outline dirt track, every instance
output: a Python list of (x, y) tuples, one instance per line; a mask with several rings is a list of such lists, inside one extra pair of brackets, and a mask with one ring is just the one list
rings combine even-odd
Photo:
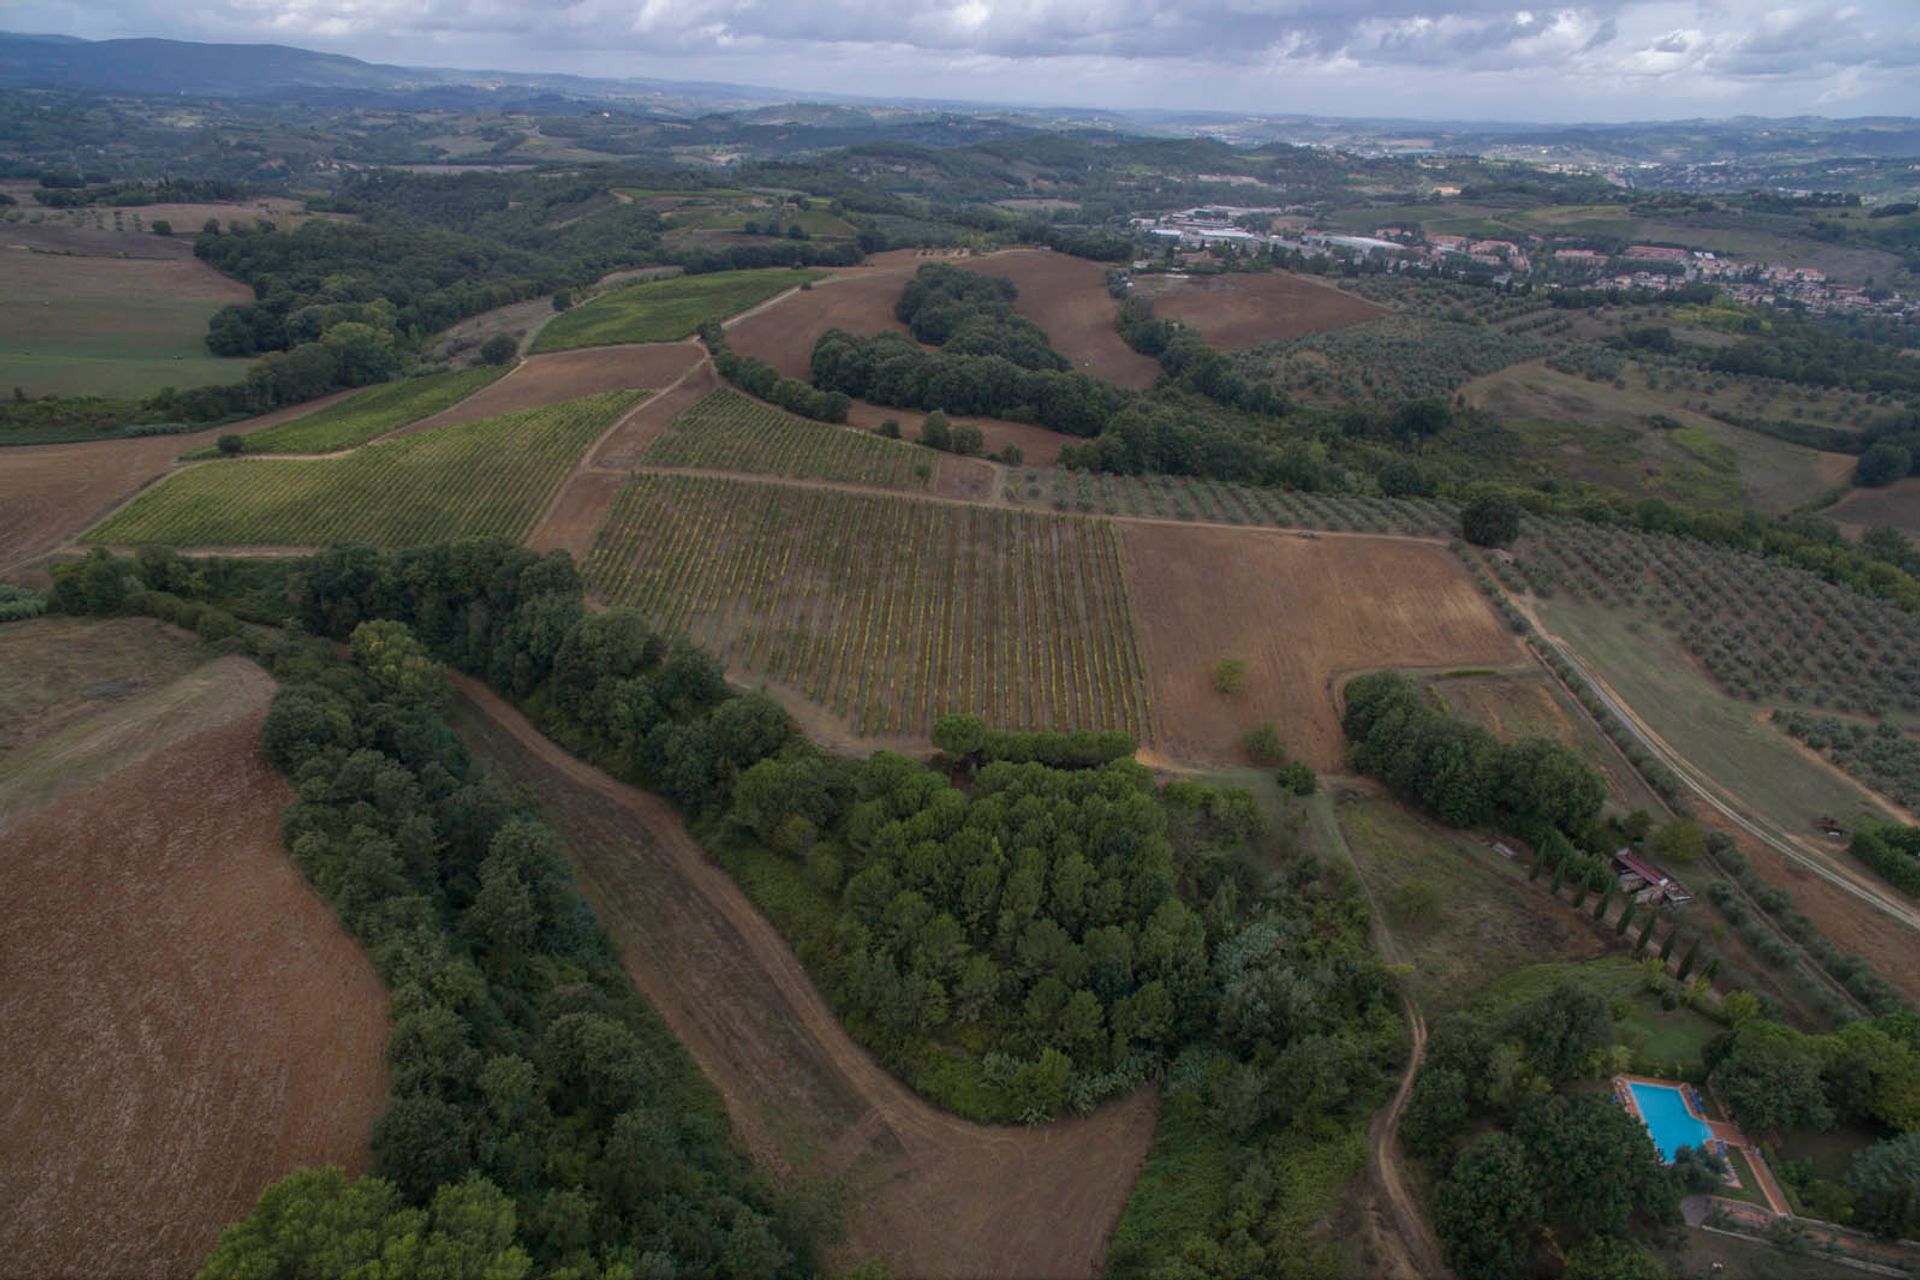
[(915, 1097), (850, 1040), (779, 935), (726, 874), (712, 864), (663, 801), (617, 782), (563, 752), (486, 688), (462, 678), (461, 733), (489, 762), (534, 785), (566, 835), (582, 888), (612, 935), (634, 980), (725, 1099), (733, 1125), (756, 1157), (779, 1173), (847, 1179), (850, 1233), (836, 1265), (877, 1257), (898, 1277), (1088, 1277), (1094, 1275), (1153, 1135), (1154, 1097), (1145, 1091), (1092, 1115), (1030, 1130), (981, 1127), (958, 1120)]
[[(225, 720), (22, 817), (0, 835), (0, 1077), (0, 1235), (8, 1249), (0, 1274), (40, 1277), (173, 1277), (193, 1274), (224, 1225), (249, 1211), (264, 1185), (300, 1167), (337, 1162), (356, 1172), (366, 1165), (368, 1136), (386, 1091), (387, 997), (372, 966), (280, 847), (278, 818), (289, 788), (258, 754), (258, 735), (271, 682), (254, 666), (234, 658), (251, 676), (231, 672), (218, 684)], [(104, 712), (109, 718), (140, 710), (130, 703)]]
[[(1273, 722), (1290, 752), (1320, 770), (1339, 768), (1345, 749), (1332, 694), (1336, 680), (1345, 674), (1391, 666), (1501, 665), (1520, 656), (1515, 643), (1450, 554), (1437, 546), (1401, 539), (1309, 538), (1282, 531), (1196, 527), (1119, 521), (1127, 575), (1160, 734), (1154, 743), (1164, 754), (1188, 762), (1244, 763), (1240, 739), (1259, 723)], [(1221, 696), (1210, 684), (1214, 663), (1237, 656), (1247, 663), (1245, 689), (1236, 696)]]
[(505, 376), (449, 408), (391, 434), (406, 435), (538, 407), (609, 390), (661, 388), (671, 384), (704, 359), (704, 350), (695, 342), (600, 347), (529, 357)]

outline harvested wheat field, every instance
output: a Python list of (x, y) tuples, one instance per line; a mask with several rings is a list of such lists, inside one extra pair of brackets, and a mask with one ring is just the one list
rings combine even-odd
[(1071, 361), (1074, 369), (1137, 390), (1151, 385), (1160, 374), (1159, 362), (1128, 347), (1115, 328), (1120, 303), (1107, 292), (1107, 265), (1052, 250), (1014, 250), (976, 259), (958, 260), (954, 265), (1011, 280), (1018, 290), (1015, 311), (1043, 327), (1055, 348)]
[(62, 758), (33, 764), (25, 772), (86, 762), (91, 784), (30, 811), (0, 832), (0, 969), (9, 979), (0, 996), (0, 1070), (9, 1084), (0, 1103), (0, 1238), (7, 1240), (9, 1275), (176, 1277), (194, 1272), (225, 1225), (247, 1213), (266, 1184), (302, 1166), (335, 1163), (360, 1171), (385, 1090), (386, 997), (374, 969), (279, 846), (279, 813), (290, 791), (256, 749), (272, 681), (249, 662), (229, 657), (199, 670), (198, 716), (159, 729), (165, 747), (126, 767), (112, 768), (125, 741), (140, 741), (156, 707), (178, 709), (167, 684), (68, 725), (39, 745), (69, 741)]
[(0, 570), (6, 573), (54, 549), (171, 468), (182, 453), (212, 444), (223, 434), (241, 434), (305, 416), (355, 393), (345, 391), (239, 423), (190, 434), (8, 448), (0, 453)]
[[(1291, 753), (1318, 769), (1338, 769), (1345, 755), (1335, 698), (1341, 676), (1391, 666), (1420, 667), (1506, 664), (1519, 658), (1517, 647), (1453, 557), (1438, 545), (1393, 538), (1353, 536), (1304, 537), (1290, 533), (1120, 522), (1124, 560), (1159, 733), (1154, 744), (1169, 758), (1202, 763), (1245, 762), (1239, 741), (1256, 725), (1272, 721)], [(1214, 664), (1234, 657), (1246, 663), (1244, 689), (1231, 696), (1214, 691)]]
[(638, 986), (725, 1100), (733, 1126), (758, 1161), (780, 1177), (845, 1178), (848, 1234), (832, 1260), (836, 1268), (878, 1257), (896, 1277), (1093, 1277), (1154, 1134), (1154, 1099), (1148, 1090), (1086, 1116), (1031, 1129), (974, 1126), (940, 1111), (910, 1093), (849, 1038), (782, 939), (730, 878), (711, 862), (664, 801), (619, 783), (568, 755), (483, 686), (461, 677), (455, 726), (481, 760), (534, 789), (566, 838), (579, 882)]
[(413, 434), (553, 404), (606, 391), (666, 388), (705, 359), (705, 351), (695, 342), (600, 347), (529, 357), (506, 375), (458, 404), (393, 434)]
[(1183, 321), (1214, 347), (1229, 351), (1368, 321), (1385, 313), (1384, 307), (1308, 277), (1276, 271), (1260, 273), (1231, 273), (1211, 275), (1147, 275), (1134, 278), (1135, 293), (1152, 301), (1155, 316)]

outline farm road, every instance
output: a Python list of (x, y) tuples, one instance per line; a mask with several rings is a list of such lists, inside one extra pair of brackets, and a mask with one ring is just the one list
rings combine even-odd
[(1586, 678), (1604, 705), (1614, 714), (1642, 746), (1673, 771), (1692, 792), (1736, 826), (1771, 849), (1845, 893), (1913, 930), (1920, 930), (1920, 911), (1829, 859), (1808, 852), (1797, 842), (1750, 817), (1709, 779), (1646, 724), (1566, 642), (1543, 627), (1535, 613), (1521, 602), (1540, 637)]
[(730, 877), (711, 862), (665, 802), (621, 783), (564, 752), (484, 685), (458, 676), (464, 707), (455, 716), (462, 734), (490, 763), (535, 786), (567, 839), (578, 879), (638, 987), (722, 1095), (735, 1127), (754, 1156), (780, 1175), (845, 1180), (850, 1214), (838, 1265), (878, 1257), (897, 1276), (1089, 1277), (1095, 1274), (1153, 1136), (1155, 1099), (1148, 1089), (1087, 1116), (1030, 1129), (979, 1127), (942, 1112), (912, 1094), (849, 1038), (784, 941)]

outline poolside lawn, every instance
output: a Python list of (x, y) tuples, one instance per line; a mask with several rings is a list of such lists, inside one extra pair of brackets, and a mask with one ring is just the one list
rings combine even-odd
[(1725, 1198), (1753, 1204), (1761, 1208), (1771, 1211), (1771, 1206), (1761, 1188), (1759, 1177), (1743, 1148), (1728, 1146), (1728, 1158), (1741, 1183), (1740, 1187), (1724, 1186), (1715, 1193)]

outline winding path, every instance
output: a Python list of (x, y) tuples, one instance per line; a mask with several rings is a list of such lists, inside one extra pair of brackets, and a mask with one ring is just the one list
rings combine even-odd
[(977, 1126), (942, 1112), (909, 1091), (848, 1036), (781, 936), (729, 876), (711, 861), (667, 804), (567, 754), (482, 683), (455, 677), (466, 708), (455, 720), (486, 760), (536, 788), (551, 818), (564, 831), (580, 886), (612, 937), (635, 984), (722, 1095), (733, 1125), (755, 1157), (781, 1177), (840, 1180), (847, 1190), (848, 1235), (837, 1266), (877, 1257), (899, 1277), (996, 1276), (1083, 1280), (1096, 1274), (1154, 1134), (1155, 1096), (1146, 1089), (1086, 1116), (1029, 1129)]

